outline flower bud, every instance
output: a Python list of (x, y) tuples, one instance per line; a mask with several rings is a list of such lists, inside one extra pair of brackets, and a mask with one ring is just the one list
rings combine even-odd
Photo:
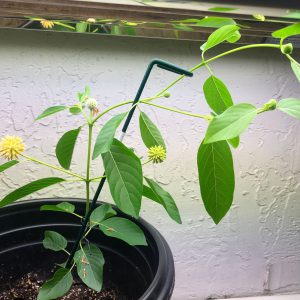
[(96, 23), (96, 22), (95, 18), (88, 18), (87, 21), (89, 23)]
[(266, 102), (263, 106), (263, 107), (265, 111), (270, 110), (275, 110), (277, 106), (277, 101), (274, 99), (269, 100), (267, 103)]
[(94, 110), (97, 106), (98, 105), (97, 101), (93, 98), (89, 98), (86, 100), (86, 104), (87, 106), (90, 110)]
[(169, 98), (171, 94), (170, 95), (170, 91), (169, 93), (168, 91), (163, 94), (163, 95), (165, 98)]
[(287, 43), (289, 44), (282, 45), (281, 48), (281, 52), (284, 54), (292, 54), (293, 48), (293, 47), (292, 43)]

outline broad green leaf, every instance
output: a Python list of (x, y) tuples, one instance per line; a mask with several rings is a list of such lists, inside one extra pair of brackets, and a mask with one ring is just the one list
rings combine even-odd
[(56, 155), (58, 160), (60, 164), (63, 168), (68, 169), (70, 168), (72, 158), (75, 145), (78, 136), (81, 129), (81, 127), (78, 128), (67, 132), (60, 138), (60, 139), (57, 144), (56, 149)]
[(147, 244), (144, 233), (143, 232), (136, 224), (129, 220), (124, 218), (117, 217), (113, 217), (106, 220), (102, 221), (100, 226), (99, 227), (105, 235), (112, 237), (114, 237), (120, 239), (133, 246), (138, 245), (142, 245), (146, 246)]
[(202, 143), (199, 148), (197, 156), (197, 160), (199, 179), (201, 194), (205, 209), (217, 225), (224, 216), (225, 216), (231, 206), (233, 199), (235, 183), (234, 176), (234, 169), (232, 157), (230, 149), (226, 141), (214, 142), (216, 143), (206, 144)]
[(227, 7), (213, 7), (208, 9), (209, 11), (222, 12), (227, 12), (237, 10), (237, 8)]
[(299, 82), (300, 82), (300, 66), (299, 64), (292, 61), (291, 62), (291, 67), (293, 71)]
[(13, 160), (9, 161), (1, 165), (0, 166), (0, 172), (2, 172), (11, 167), (19, 163), (20, 162), (16, 160)]
[(143, 141), (147, 148), (149, 148), (155, 146), (161, 146), (166, 149), (166, 147), (164, 141), (160, 132), (156, 126), (145, 113), (141, 112), (140, 115), (139, 121), (141, 136)]
[(205, 82), (203, 86), (203, 89), (206, 100), (211, 109), (216, 113), (219, 114), (223, 113), (227, 108), (233, 105), (233, 103), (232, 98), (225, 84), (218, 78), (213, 75), (212, 74)]
[(81, 23), (77, 23), (76, 26), (76, 32), (80, 32), (83, 33), (81, 32), (86, 32), (87, 30), (88, 23), (86, 22), (79, 22)]
[(73, 278), (70, 270), (64, 268), (60, 268), (62, 269), (57, 270), (54, 275), (50, 280), (43, 284), (40, 290), (38, 295), (37, 300), (51, 300), (56, 299), (63, 296), (64, 295), (69, 291), (71, 287), (73, 282)]
[(43, 245), (45, 249), (49, 249), (55, 251), (59, 251), (64, 250), (67, 246), (67, 240), (60, 234), (54, 231), (45, 231), (44, 236)]
[(239, 136), (236, 137), (228, 140), (228, 141), (233, 148), (238, 148), (240, 141), (240, 140)]
[(68, 213), (74, 213), (75, 209), (75, 206), (72, 204), (67, 202), (63, 202), (56, 205), (45, 205), (41, 206), (40, 210), (43, 211), (54, 211)]
[(75, 105), (71, 107), (70, 106), (69, 110), (71, 114), (76, 115), (80, 114), (81, 112), (81, 108), (76, 105)]
[(205, 27), (218, 28), (222, 27), (226, 25), (235, 25), (236, 23), (233, 19), (224, 17), (206, 17), (200, 20), (196, 19), (194, 19), (194, 20), (197, 26)]
[(157, 183), (150, 179), (145, 177), (145, 179), (147, 182), (149, 186), (150, 191), (144, 188), (143, 195), (146, 196), (146, 195), (150, 195), (150, 199), (151, 199), (160, 204), (163, 206), (171, 218), (176, 222), (180, 224), (182, 223), (180, 215), (178, 209), (174, 200), (170, 194), (157, 184)]
[(42, 189), (50, 186), (64, 181), (64, 179), (55, 177), (48, 177), (50, 178), (45, 178), (34, 181), (17, 189), (6, 196), (0, 201), (0, 208), (12, 203), (17, 200), (22, 198)]
[(223, 113), (213, 118), (208, 127), (205, 138), (204, 143), (211, 143), (222, 140), (226, 140), (234, 138), (240, 135), (250, 124), (257, 114), (257, 110), (253, 105), (246, 103), (242, 103), (230, 107)]
[(78, 275), (85, 284), (90, 288), (98, 292), (100, 292), (102, 288), (103, 278), (103, 268), (105, 261), (102, 253), (100, 249), (92, 244), (90, 244), (79, 250), (75, 253), (74, 260), (76, 262), (77, 270)]
[(286, 98), (288, 99), (284, 99), (278, 102), (277, 107), (280, 110), (286, 113), (291, 116), (296, 118), (300, 120), (300, 101), (299, 99), (291, 98)]
[(94, 223), (99, 223), (106, 219), (116, 215), (117, 214), (115, 210), (113, 209), (111, 205), (107, 204), (103, 204), (99, 206), (92, 212), (90, 219), (91, 223), (96, 222)]
[(230, 39), (230, 37), (238, 31), (240, 27), (236, 25), (226, 25), (214, 31), (208, 38), (206, 43), (204, 44), (203, 51), (206, 51), (211, 48), (229, 39)]
[(284, 39), (290, 36), (297, 35), (299, 35), (300, 33), (300, 22), (298, 23), (296, 23), (283, 28), (275, 31), (275, 32), (272, 33), (272, 36), (276, 38)]
[(36, 121), (42, 119), (48, 116), (52, 115), (56, 113), (64, 110), (68, 108), (65, 106), (53, 106), (48, 108), (34, 120)]
[(96, 159), (100, 154), (108, 152), (111, 146), (117, 129), (123, 120), (127, 113), (124, 113), (117, 115), (110, 119), (102, 128), (97, 136), (93, 152), (92, 159)]
[(103, 154), (102, 155), (103, 162), (111, 194), (119, 209), (126, 213), (138, 218), (139, 214), (143, 189), (143, 181), (142, 168), (140, 160), (134, 153), (133, 151), (128, 148), (118, 140), (114, 139), (110, 151)]

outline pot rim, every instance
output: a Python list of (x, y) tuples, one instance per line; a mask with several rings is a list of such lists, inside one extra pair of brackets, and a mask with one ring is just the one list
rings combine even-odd
[[(159, 231), (146, 221), (141, 218), (136, 219), (124, 213), (114, 204), (102, 201), (98, 201), (97, 206), (104, 204), (110, 204), (120, 214), (140, 225), (141, 229), (148, 232), (155, 242), (155, 244), (158, 256), (158, 264), (156, 272), (152, 281), (145, 292), (138, 300), (163, 300), (170, 299), (175, 283), (175, 270), (173, 256), (170, 248), (166, 241)], [(48, 202), (58, 203), (56, 202), (66, 201), (76, 205), (76, 203), (85, 203), (85, 200), (81, 198), (59, 197), (55, 197), (51, 198), (41, 198), (17, 201), (0, 209), (0, 216), (15, 210), (16, 207), (18, 211), (22, 211), (22, 207), (29, 206), (35, 206), (45, 202), (50, 203)], [(159, 285), (160, 289), (166, 291), (156, 296), (156, 290)], [(165, 286), (169, 285), (172, 285), (168, 294)]]

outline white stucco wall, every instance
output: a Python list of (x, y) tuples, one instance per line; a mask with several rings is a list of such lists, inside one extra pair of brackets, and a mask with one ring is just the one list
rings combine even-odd
[[(145, 200), (143, 204), (142, 216), (160, 230), (168, 241), (173, 251), (176, 264), (176, 283), (173, 300), (203, 299), (215, 297), (254, 295), (267, 293), (300, 292), (300, 123), (278, 111), (268, 113), (258, 116), (254, 123), (241, 139), (241, 145), (234, 153), (236, 172), (236, 188), (233, 208), (219, 225), (215, 226), (204, 210), (197, 182), (196, 153), (205, 131), (206, 125), (204, 121), (146, 107), (145, 111), (158, 123), (167, 142), (168, 158), (165, 163), (156, 167), (148, 166), (145, 172), (165, 186), (175, 198), (183, 219), (183, 225), (177, 225), (169, 219), (161, 208)], [(34, 124), (33, 120), (46, 106), (70, 103), (85, 85), (91, 85), (93, 97), (99, 100), (101, 109), (121, 101), (133, 98), (148, 63), (155, 56), (189, 68), (199, 63), (199, 43), (192, 42), (93, 36), (69, 34), (0, 30), (0, 135), (11, 134), (21, 135), (26, 142), (29, 154), (56, 163), (54, 152), (56, 143), (64, 131), (75, 128), (80, 120), (63, 113)], [(227, 57), (211, 65), (215, 72), (229, 87), (235, 102), (250, 102), (259, 106), (271, 98), (299, 97), (300, 86), (290, 71), (289, 63), (274, 50), (259, 49)], [(171, 98), (162, 100), (164, 104), (199, 113), (209, 113), (203, 96), (202, 83), (208, 76), (206, 69), (200, 69), (192, 79), (186, 79), (173, 89)], [(23, 164), (16, 172), (10, 169), (5, 177), (1, 173), (0, 195), (4, 196), (14, 186), (24, 184), (41, 176), (50, 176), (56, 173), (42, 167), (38, 173), (34, 164)], [(143, 96), (151, 96), (173, 80), (177, 76), (161, 70), (155, 70)], [(50, 188), (38, 194), (41, 196), (85, 196), (81, 184), (67, 184), (65, 189)], [(146, 151), (139, 136), (137, 114), (124, 142), (135, 147), (139, 154), (145, 155)], [(86, 132), (84, 132), (76, 149), (73, 169), (83, 173)], [(99, 161), (94, 170), (96, 176), (102, 173)], [(106, 189), (103, 199), (110, 200)]]

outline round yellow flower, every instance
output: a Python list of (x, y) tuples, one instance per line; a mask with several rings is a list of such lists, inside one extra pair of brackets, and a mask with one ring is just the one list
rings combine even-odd
[(48, 29), (50, 29), (54, 27), (54, 23), (52, 21), (46, 20), (41, 20), (40, 22), (43, 28)]
[(9, 160), (17, 159), (19, 154), (23, 152), (25, 150), (25, 146), (21, 138), (20, 137), (12, 136), (7, 135), (4, 139), (3, 137), (0, 143), (0, 155)]
[(149, 151), (148, 152), (148, 156), (149, 160), (150, 160), (154, 163), (159, 163), (163, 162), (166, 158), (166, 151), (163, 146), (158, 145), (160, 146), (155, 145), (157, 146), (150, 147)]

